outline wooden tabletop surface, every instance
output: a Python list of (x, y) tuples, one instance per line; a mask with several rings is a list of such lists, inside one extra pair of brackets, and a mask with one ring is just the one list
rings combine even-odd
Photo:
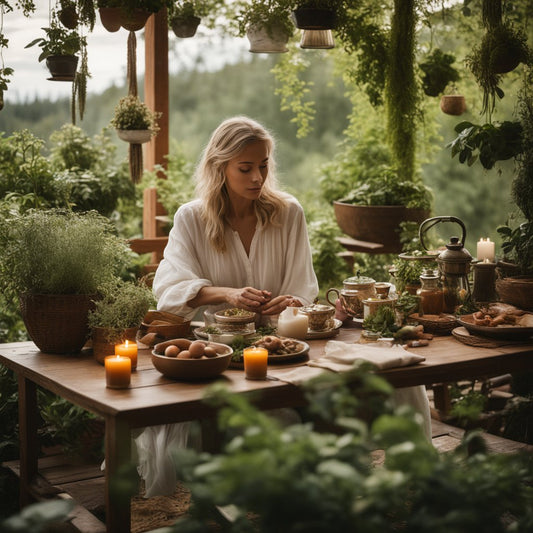
[[(209, 414), (209, 409), (200, 402), (207, 384), (214, 382), (183, 382), (166, 378), (153, 367), (149, 350), (139, 350), (137, 371), (133, 372), (130, 388), (125, 390), (106, 389), (104, 367), (95, 361), (89, 351), (78, 355), (57, 355), (41, 353), (32, 342), (0, 344), (0, 362), (20, 375), (69, 400), (102, 416), (119, 416), (125, 418), (132, 427), (200, 418)], [(447, 382), (470, 378), (479, 378), (533, 368), (533, 342), (523, 343), (513, 343), (495, 348), (484, 348), (465, 345), (451, 336), (434, 337), (427, 347), (413, 348), (413, 352), (423, 356), (427, 359), (420, 364), (379, 372), (396, 387)], [(296, 405), (302, 400), (297, 387), (280, 381), (251, 381), (244, 378), (243, 371), (229, 369), (217, 379), (235, 392), (253, 395), (261, 391), (261, 398), (255, 402), (265, 408)], [(341, 328), (335, 340), (351, 343), (358, 341), (361, 329)], [(314, 358), (322, 356), (327, 339), (308, 340), (310, 347), (309, 357)], [(302, 363), (294, 363), (286, 366), (295, 366)]]

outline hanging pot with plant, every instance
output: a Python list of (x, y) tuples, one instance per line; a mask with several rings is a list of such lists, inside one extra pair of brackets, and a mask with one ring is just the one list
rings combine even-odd
[(459, 80), (459, 72), (451, 65), (455, 62), (455, 58), (452, 54), (446, 53), (437, 48), (419, 65), (423, 73), (422, 82), (424, 93), (428, 96), (436, 97), (444, 91), (448, 85)]
[(106, 30), (113, 33), (118, 31), (121, 27), (121, 9), (118, 7), (99, 7), (99, 13), (102, 24)]
[(466, 101), (464, 95), (458, 94), (444, 94), (441, 98), (440, 103), (440, 107), (443, 113), (450, 115), (457, 116), (462, 115), (466, 110)]
[(299, 2), (296, 8), (293, 12), (296, 27), (305, 30), (329, 30), (337, 28), (337, 7), (339, 3), (334, 0), (304, 0)]
[(64, 27), (68, 29), (74, 29), (77, 27), (79, 19), (76, 9), (76, 3), (72, 0), (60, 0), (60, 8), (57, 14), (59, 20)]
[(194, 3), (186, 1), (182, 3), (173, 5), (169, 11), (168, 18), (169, 24), (177, 38), (190, 38), (194, 36), (201, 21), (201, 18), (196, 11)]

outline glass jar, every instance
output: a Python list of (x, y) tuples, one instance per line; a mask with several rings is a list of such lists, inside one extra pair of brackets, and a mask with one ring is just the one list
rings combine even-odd
[(420, 298), (420, 315), (428, 314), (431, 315), (440, 315), (444, 309), (444, 293), (442, 287), (440, 286), (438, 273), (436, 271), (429, 269), (425, 269), (420, 277), (421, 287), (417, 290), (417, 294)]

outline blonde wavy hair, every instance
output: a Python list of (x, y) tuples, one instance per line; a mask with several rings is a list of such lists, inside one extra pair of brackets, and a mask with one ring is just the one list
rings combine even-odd
[(213, 133), (205, 149), (195, 174), (196, 184), (196, 196), (202, 200), (202, 215), (205, 221), (207, 236), (217, 251), (226, 251), (225, 234), (226, 218), (230, 211), (230, 201), (225, 182), (225, 171), (229, 161), (240, 154), (246, 146), (253, 142), (262, 141), (267, 145), (269, 161), (268, 166), (268, 173), (265, 179), (260, 197), (254, 201), (254, 208), (259, 221), (264, 225), (268, 224), (279, 225), (280, 214), (287, 202), (288, 195), (279, 190), (275, 171), (274, 148), (274, 140), (271, 134), (259, 123), (247, 117), (241, 116), (224, 120)]

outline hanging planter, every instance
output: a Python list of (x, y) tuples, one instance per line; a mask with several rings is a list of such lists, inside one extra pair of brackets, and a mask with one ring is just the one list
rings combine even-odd
[(171, 19), (170, 24), (173, 31), (177, 38), (190, 38), (194, 36), (201, 21), (200, 17), (193, 15), (188, 16), (176, 16)]
[(137, 130), (127, 130), (117, 129), (116, 131), (119, 138), (124, 141), (133, 144), (143, 144), (148, 142), (151, 140), (152, 134), (151, 130), (147, 129)]
[(58, 18), (63, 26), (69, 29), (76, 29), (79, 19), (78, 15), (76, 11), (76, 7), (75, 3), (71, 0), (63, 0), (61, 3), (61, 8), (58, 12)]
[(335, 45), (333, 35), (331, 30), (303, 30), (300, 45), (301, 49), (332, 49)]
[(121, 27), (121, 9), (117, 7), (103, 7), (99, 9), (99, 13), (102, 24), (106, 30), (113, 33), (118, 31)]
[(283, 53), (288, 52), (287, 44), (289, 40), (290, 36), (284, 27), (272, 25), (271, 27), (256, 25), (252, 25), (248, 27), (246, 34), (250, 44), (249, 51), (253, 53)]
[(46, 58), (46, 63), (51, 75), (50, 81), (74, 81), (78, 63), (78, 57), (74, 55), (68, 55), (66, 56), (59, 55), (55, 56), (50, 56)]
[(337, 25), (337, 15), (334, 10), (322, 8), (316, 8), (298, 7), (293, 13), (296, 27), (305, 30), (320, 30), (335, 29)]
[(130, 11), (121, 10), (121, 26), (129, 31), (137, 31), (143, 29), (148, 19), (152, 13), (143, 9), (136, 8)]
[(464, 95), (450, 94), (452, 95), (442, 95), (440, 102), (440, 107), (442, 111), (446, 114), (451, 115), (458, 116), (462, 114), (466, 111), (466, 103)]

